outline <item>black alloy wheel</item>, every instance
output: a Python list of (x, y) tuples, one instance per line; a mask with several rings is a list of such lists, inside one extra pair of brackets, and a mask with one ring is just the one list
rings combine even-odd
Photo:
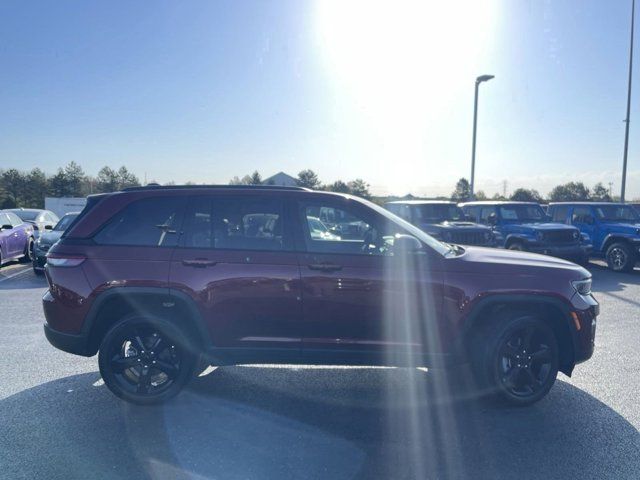
[(112, 392), (123, 399), (140, 404), (149, 404), (162, 402), (178, 393), (191, 377), (194, 366), (194, 353), (190, 351), (186, 337), (177, 327), (164, 320), (149, 320), (141, 318), (132, 318), (119, 323), (108, 332), (101, 345), (99, 359), (100, 371), (105, 383)]

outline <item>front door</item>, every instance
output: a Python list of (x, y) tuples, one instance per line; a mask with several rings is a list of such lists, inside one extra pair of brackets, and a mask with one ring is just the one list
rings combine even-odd
[(592, 242), (596, 242), (596, 233), (597, 225), (590, 206), (574, 206), (571, 218), (571, 223), (583, 233), (588, 234)]
[(274, 361), (298, 360), (301, 338), (301, 306), (300, 277), (297, 255), (294, 251), (286, 213), (286, 203), (283, 199), (257, 195), (244, 195), (240, 197), (220, 194), (215, 196), (198, 196), (193, 198), (187, 212), (181, 241), (172, 258), (170, 278), (171, 289), (181, 291), (192, 297), (199, 307), (208, 328), (216, 355), (220, 361), (239, 362), (255, 362), (267, 358)]
[(442, 294), (442, 275), (437, 268), (429, 268), (432, 256), (399, 257), (393, 253), (393, 234), (403, 233), (402, 228), (376, 212), (348, 199), (326, 198), (299, 202), (296, 209), (298, 217), (298, 245), (302, 252), (300, 258), (303, 298), (304, 325), (303, 356), (311, 362), (326, 363), (411, 363), (419, 356), (429, 352), (429, 343), (435, 339), (430, 330), (435, 327), (441, 310)]

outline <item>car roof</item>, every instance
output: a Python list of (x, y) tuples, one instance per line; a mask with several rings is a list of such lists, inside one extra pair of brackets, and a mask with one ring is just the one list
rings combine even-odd
[(620, 206), (627, 205), (631, 206), (633, 205), (619, 202), (599, 202), (579, 201), (573, 202), (553, 202), (549, 203), (549, 206), (560, 205), (609, 205)]
[(468, 202), (460, 203), (461, 206), (482, 205), (494, 206), (499, 205), (510, 205), (514, 204), (531, 205), (541, 205), (537, 202), (513, 201), (472, 201)]
[(425, 204), (442, 204), (457, 205), (456, 201), (444, 200), (398, 200), (394, 201), (385, 202), (385, 205), (394, 204), (420, 205)]
[(173, 190), (190, 189), (221, 189), (244, 190), (283, 190), (306, 191), (314, 191), (305, 187), (291, 186), (265, 185), (222, 185), (218, 184), (204, 185), (161, 185), (149, 184), (151, 185), (123, 188), (125, 189), (120, 190), (124, 192), (133, 191)]
[(9, 211), (14, 213), (17, 212), (44, 212), (48, 211), (43, 209), (23, 208), (15, 208), (11, 209), (6, 209), (3, 211)]

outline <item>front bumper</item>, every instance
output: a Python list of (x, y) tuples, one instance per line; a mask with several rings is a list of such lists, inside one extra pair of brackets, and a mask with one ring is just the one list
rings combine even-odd
[(579, 307), (574, 310), (574, 324), (572, 327), (575, 332), (574, 339), (574, 360), (576, 364), (586, 361), (593, 355), (595, 346), (595, 339), (597, 323), (597, 318), (600, 312), (600, 307), (598, 303), (592, 295), (586, 296), (581, 296), (577, 294), (572, 301), (575, 307)]
[(528, 246), (527, 250), (533, 253), (537, 253), (572, 260), (581, 259), (590, 255), (592, 251), (592, 245), (588, 244), (566, 245), (550, 245), (530, 243)]
[(36, 250), (35, 252), (34, 250), (33, 268), (37, 270), (44, 271), (44, 267), (46, 263), (46, 254)]

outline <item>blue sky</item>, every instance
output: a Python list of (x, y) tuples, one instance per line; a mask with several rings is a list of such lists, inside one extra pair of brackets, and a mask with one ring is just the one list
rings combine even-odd
[[(379, 193), (447, 194), (457, 179), (469, 173), (474, 76), (489, 72), (497, 78), (481, 86), (476, 179), (478, 188), (493, 192), (525, 186), (547, 192), (555, 184), (572, 180), (613, 182), (614, 191), (619, 191), (625, 116), (630, 1), (603, 2), (596, 0), (500, 0), (445, 2), (320, 2), (290, 1), (106, 2), (1, 2), (0, 10), (0, 168), (41, 168), (50, 173), (73, 159), (92, 175), (103, 165), (127, 166), (144, 179), (221, 183), (258, 169), (265, 177), (281, 170), (293, 174), (312, 167), (325, 182), (362, 177)], [(635, 79), (630, 142), (628, 198), (640, 196), (640, 125), (638, 72)]]

